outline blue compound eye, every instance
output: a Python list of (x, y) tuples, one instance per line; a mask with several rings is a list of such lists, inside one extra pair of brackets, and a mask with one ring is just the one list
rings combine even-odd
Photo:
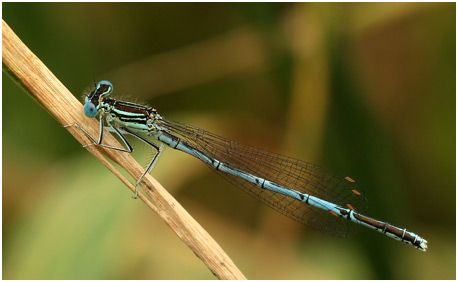
[(91, 117), (95, 117), (97, 115), (98, 111), (98, 110), (94, 104), (90, 101), (86, 103), (85, 102), (84, 108), (84, 112), (86, 116)]
[(113, 86), (110, 81), (102, 80), (97, 85), (96, 89), (100, 96), (104, 96), (110, 94), (113, 90)]

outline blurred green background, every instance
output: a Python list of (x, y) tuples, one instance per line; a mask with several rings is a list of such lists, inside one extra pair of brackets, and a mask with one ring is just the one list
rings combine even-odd
[[(412, 230), (428, 240), (430, 249), (425, 253), (364, 228), (344, 239), (326, 235), (284, 217), (247, 196), (190, 156), (170, 149), (165, 151), (153, 174), (219, 243), (248, 278), (255, 279), (456, 279), (455, 100), (455, 3), (359, 3), (229, 4), (99, 3), (69, 4), (47, 3), (3, 3), (3, 18), (23, 41), (78, 98), (98, 80), (107, 79), (115, 85), (114, 97), (155, 106), (163, 116), (195, 125), (228, 138), (299, 158), (348, 174), (362, 184), (370, 204), (369, 215)], [(3, 119), (2, 259), (3, 279), (215, 279), (205, 266), (156, 215), (138, 200), (133, 200), (129, 191), (44, 110), (3, 73), (2, 115)], [(145, 165), (149, 155), (146, 146), (134, 142), (137, 160)]]

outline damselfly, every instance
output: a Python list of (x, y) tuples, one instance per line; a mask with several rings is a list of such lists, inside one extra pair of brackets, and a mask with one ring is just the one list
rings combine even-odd
[[(84, 113), (90, 118), (99, 115), (100, 127), (98, 141), (77, 124), (66, 125), (75, 126), (84, 132), (94, 143), (88, 144), (130, 153), (134, 150), (125, 135), (132, 135), (152, 147), (156, 152), (143, 173), (137, 181), (136, 186), (141, 182), (144, 176), (152, 170), (165, 146), (185, 152), (199, 159), (218, 173), (250, 195), (274, 209), (296, 221), (313, 226), (325, 232), (344, 237), (348, 231), (347, 222), (351, 221), (376, 230), (390, 237), (411, 245), (423, 251), (427, 250), (427, 241), (415, 233), (380, 220), (371, 218), (360, 213), (366, 206), (366, 199), (358, 186), (353, 179), (316, 165), (235, 142), (196, 127), (168, 119), (160, 115), (154, 108), (128, 102), (107, 98), (114, 88), (109, 81), (100, 81), (92, 92), (85, 97)], [(104, 128), (116, 133), (125, 144), (127, 148), (118, 148), (102, 144)], [(148, 139), (144, 135), (159, 141), (160, 147)]]

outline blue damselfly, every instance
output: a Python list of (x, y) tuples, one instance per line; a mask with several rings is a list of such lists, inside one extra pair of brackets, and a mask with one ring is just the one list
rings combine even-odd
[[(347, 222), (351, 221), (378, 231), (390, 237), (411, 245), (423, 251), (427, 250), (427, 241), (418, 235), (406, 229), (361, 214), (367, 205), (367, 201), (356, 182), (351, 178), (316, 165), (235, 142), (219, 136), (194, 126), (168, 119), (160, 115), (154, 108), (128, 102), (107, 98), (114, 88), (109, 81), (100, 81), (92, 92), (85, 97), (84, 113), (89, 117), (99, 116), (100, 126), (100, 133), (97, 140), (77, 124), (66, 125), (75, 126), (84, 132), (93, 142), (87, 145), (94, 145), (130, 153), (134, 150), (125, 135), (132, 135), (152, 147), (156, 152), (143, 173), (137, 181), (136, 186), (141, 182), (144, 176), (152, 170), (165, 146), (185, 152), (199, 159), (218, 173), (250, 195), (292, 219), (338, 236), (345, 236), (348, 231)], [(104, 128), (116, 133), (125, 144), (127, 148), (118, 148), (102, 144)], [(148, 139), (145, 135), (160, 142), (160, 147)]]

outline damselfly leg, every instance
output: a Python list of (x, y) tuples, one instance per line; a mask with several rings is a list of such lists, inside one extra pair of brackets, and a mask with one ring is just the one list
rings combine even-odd
[[(133, 148), (129, 142), (123, 134), (110, 122), (108, 122), (110, 126), (111, 127), (104, 127), (104, 124), (102, 116), (100, 119), (100, 131), (98, 139), (98, 141), (79, 125), (80, 124), (74, 123), (62, 126), (65, 128), (73, 126), (75, 127), (84, 133), (84, 134), (93, 142), (82, 146), (85, 148), (89, 146), (95, 145), (106, 148), (120, 151), (125, 152), (131, 153), (133, 152)], [(115, 147), (103, 144), (102, 144), (104, 132), (104, 128), (112, 132), (116, 132), (117, 134), (125, 144), (127, 148), (128, 149)]]
[(136, 182), (135, 187), (136, 185), (136, 190), (134, 198), (137, 198), (138, 192), (138, 186), (141, 182), (146, 174), (150, 173), (154, 167), (162, 152), (165, 146), (162, 142), (159, 148), (155, 143), (154, 143), (150, 141), (144, 137), (124, 127), (120, 129), (125, 133), (129, 134), (135, 137), (144, 142), (156, 150), (156, 152), (152, 158), (142, 174), (138, 179)]
[[(123, 152), (132, 153), (134, 149), (124, 134), (129, 134), (135, 137), (144, 142), (151, 147), (156, 151), (154, 155), (144, 171), (141, 175), (137, 180), (135, 185), (136, 189), (135, 193), (134, 198), (137, 198), (138, 194), (138, 186), (141, 182), (146, 174), (150, 172), (154, 167), (162, 152), (165, 145), (161, 143), (160, 147), (148, 140), (142, 136), (124, 127), (118, 128), (111, 122), (107, 121), (110, 126), (105, 128), (103, 120), (104, 120), (103, 116), (100, 116), (100, 131), (99, 136), (97, 140), (92, 136), (78, 124), (76, 123), (65, 125), (63, 126), (64, 128), (73, 126), (82, 131), (93, 143), (83, 145), (84, 148), (89, 146), (94, 145)], [(116, 133), (126, 145), (127, 149), (123, 148), (115, 147), (103, 144), (104, 129), (105, 129), (111, 132), (116, 132)]]

